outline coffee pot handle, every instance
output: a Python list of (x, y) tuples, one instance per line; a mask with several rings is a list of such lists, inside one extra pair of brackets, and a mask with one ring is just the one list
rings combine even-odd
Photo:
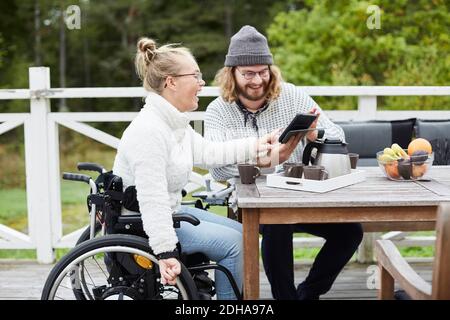
[(304, 165), (309, 165), (311, 158), (311, 153), (314, 148), (318, 149), (319, 144), (315, 142), (309, 142), (304, 149), (303, 154), (302, 161)]
[(325, 131), (323, 128), (319, 128), (318, 131), (318, 135), (317, 139), (322, 139), (324, 137)]

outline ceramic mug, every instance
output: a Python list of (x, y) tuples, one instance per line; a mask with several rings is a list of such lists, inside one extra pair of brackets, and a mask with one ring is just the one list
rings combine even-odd
[(303, 173), (303, 163), (287, 162), (283, 164), (284, 174), (286, 177), (301, 178)]
[(251, 184), (255, 183), (255, 179), (261, 174), (260, 168), (253, 164), (238, 164), (238, 169), (242, 184)]
[(328, 177), (328, 172), (326, 171), (324, 166), (316, 165), (308, 165), (310, 166), (306, 166), (303, 168), (305, 179), (318, 180), (326, 180)]

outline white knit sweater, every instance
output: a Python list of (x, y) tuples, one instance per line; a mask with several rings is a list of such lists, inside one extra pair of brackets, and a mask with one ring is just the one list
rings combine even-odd
[[(244, 123), (244, 115), (235, 102), (231, 103), (225, 102), (221, 96), (212, 101), (208, 107), (205, 114), (205, 138), (215, 142), (254, 136), (260, 136), (276, 129), (286, 127), (291, 121), (297, 113), (308, 113), (315, 105), (321, 114), (318, 121), (317, 127), (324, 128), (325, 130), (324, 138), (331, 137), (339, 138), (345, 142), (344, 132), (341, 127), (333, 123), (320, 108), (316, 103), (304, 90), (289, 83), (282, 83), (281, 95), (275, 100), (271, 102), (267, 109), (256, 115), (257, 123), (259, 129), (257, 133), (250, 120)], [(212, 177), (219, 181), (223, 181), (239, 175), (235, 165), (229, 165), (219, 168), (214, 168), (210, 170)], [(303, 139), (291, 156), (288, 161), (297, 162), (301, 162), (306, 139)]]
[(163, 97), (155, 93), (151, 93), (147, 96), (145, 105), (124, 132), (119, 145), (113, 168), (113, 173), (123, 178), (124, 188), (135, 184), (141, 212), (144, 230), (149, 237), (149, 243), (155, 254), (174, 250), (178, 241), (172, 222), (172, 214), (179, 209), (181, 201), (181, 191), (188, 181), (194, 165), (208, 169), (234, 163), (256, 160), (256, 138), (243, 139), (221, 143), (215, 143), (206, 140), (191, 128), (188, 117), (180, 112)]

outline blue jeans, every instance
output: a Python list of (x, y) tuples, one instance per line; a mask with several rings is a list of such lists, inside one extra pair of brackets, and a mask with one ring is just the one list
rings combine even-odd
[[(198, 218), (201, 222), (199, 225), (195, 226), (185, 222), (181, 222), (180, 228), (175, 229), (179, 241), (183, 252), (189, 254), (201, 252), (209, 257), (209, 259), (227, 268), (233, 276), (239, 288), (242, 288), (243, 259), (242, 238), (242, 226), (239, 222), (215, 214), (207, 211), (192, 207), (182, 206), (178, 212), (190, 214)], [(215, 282), (217, 295), (217, 299), (222, 300), (231, 300), (236, 299), (234, 292), (227, 278), (221, 271), (215, 270)]]

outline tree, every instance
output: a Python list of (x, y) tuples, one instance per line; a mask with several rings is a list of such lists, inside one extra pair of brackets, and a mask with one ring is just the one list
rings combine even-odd
[[(296, 0), (283, 0), (274, 2), (270, 0), (132, 0), (2, 0), (0, 6), (0, 88), (28, 88), (28, 68), (32, 66), (50, 66), (52, 87), (94, 87), (141, 86), (140, 82), (135, 74), (133, 62), (138, 38), (144, 36), (152, 37), (161, 44), (170, 43), (179, 43), (190, 48), (196, 57), (207, 83), (211, 83), (217, 70), (222, 67), (230, 38), (242, 25), (251, 24), (263, 32), (272, 20), (277, 11), (292, 7), (298, 8), (302, 1)], [(71, 111), (138, 111), (142, 105), (142, 98), (128, 99), (66, 99), (67, 108)], [(81, 30), (65, 28), (61, 18), (64, 12), (70, 5), (78, 5), (81, 12)], [(26, 112), (29, 108), (29, 102), (25, 99), (24, 100), (0, 101), (0, 112)], [(127, 123), (102, 123), (94, 125), (119, 137)], [(71, 132), (61, 131), (61, 147), (73, 153), (72, 144), (77, 136)], [(11, 139), (1, 135), (0, 141), (21, 141), (22, 137)], [(58, 101), (52, 100), (52, 111), (58, 111)], [(201, 99), (201, 110), (206, 108), (207, 99)]]
[(0, 68), (2, 67), (2, 63), (3, 63), (2, 57), (4, 56), (6, 52), (5, 51), (3, 48), (3, 43), (4, 41), (2, 36), (0, 32)]
[[(411, 1), (360, 1), (354, 0), (338, 1), (319, 0), (307, 2), (304, 9), (278, 13), (268, 30), (269, 39), (277, 62), (280, 66), (286, 79), (299, 85), (448, 85), (450, 78), (450, 38), (448, 34), (450, 27), (449, 2), (444, 0), (429, 1), (425, 0)], [(381, 107), (395, 107), (409, 109), (450, 108), (450, 97), (432, 97), (410, 98), (389, 97), (381, 101)], [(369, 29), (367, 25), (368, 14), (367, 9), (369, 5), (378, 5), (381, 10), (381, 29)]]

